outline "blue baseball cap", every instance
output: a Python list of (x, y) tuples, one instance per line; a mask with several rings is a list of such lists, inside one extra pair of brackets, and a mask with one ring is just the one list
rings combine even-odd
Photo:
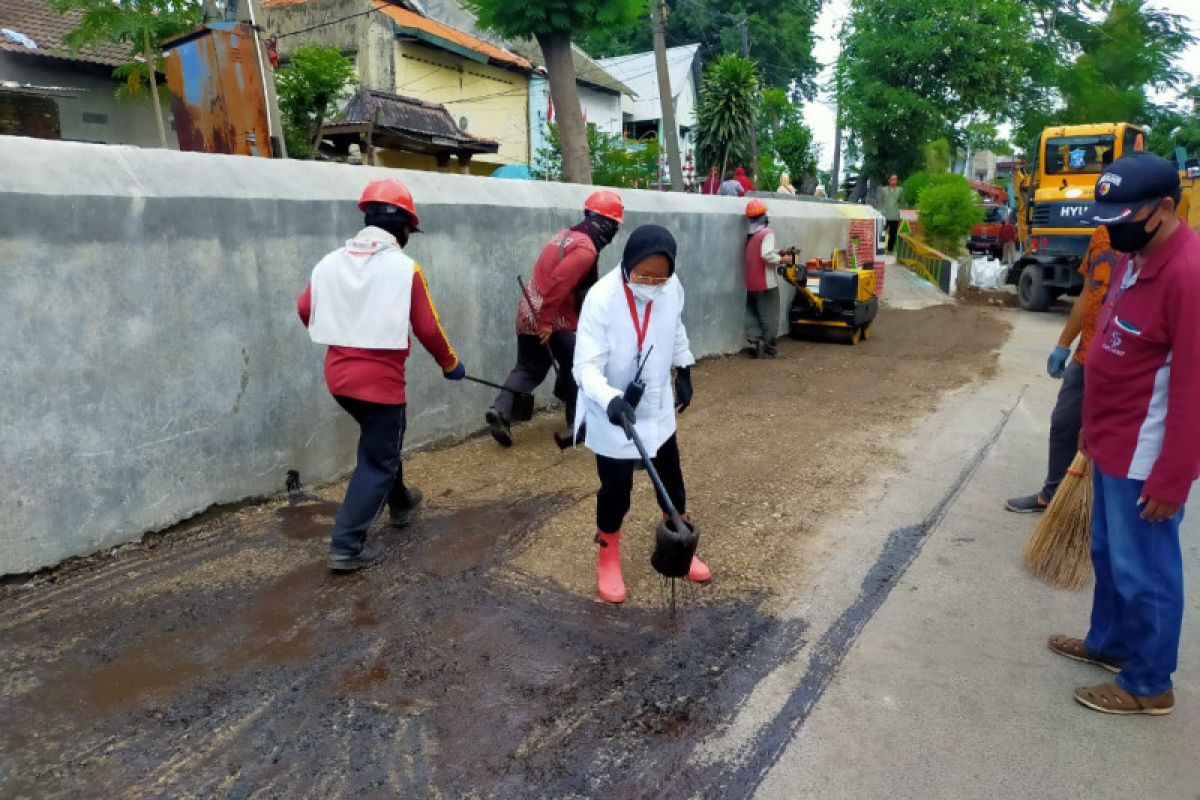
[(1165, 197), (1177, 197), (1180, 187), (1180, 179), (1175, 166), (1170, 162), (1152, 153), (1139, 151), (1122, 157), (1113, 162), (1097, 181), (1095, 191), (1094, 221), (1106, 225), (1118, 224), (1126, 221), (1144, 207)]

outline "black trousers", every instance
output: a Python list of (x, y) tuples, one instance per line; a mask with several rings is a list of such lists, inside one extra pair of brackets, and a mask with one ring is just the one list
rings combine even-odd
[(331, 544), (331, 553), (355, 555), (362, 550), (369, 529), (387, 503), (394, 512), (409, 508), (410, 500), (403, 479), (401, 453), (406, 425), (406, 405), (386, 405), (335, 395), (335, 400), (356, 420), (360, 428), (356, 467), (349, 482), (345, 497), (336, 517)]
[(887, 252), (890, 253), (894, 252), (897, 235), (900, 224), (900, 220), (886, 220), (887, 236)]
[[(543, 383), (553, 366), (550, 354), (536, 335), (517, 335), (517, 363), (502, 385), (520, 392), (532, 392)], [(554, 396), (562, 402), (568, 424), (573, 424), (578, 390), (572, 374), (576, 334), (572, 331), (559, 331), (551, 334), (548, 344), (559, 366), (559, 371), (554, 388)], [(502, 390), (498, 395), (493, 405), (506, 421), (512, 421), (513, 393)]]
[[(629, 508), (635, 468), (641, 461), (630, 459), (615, 459), (597, 455), (597, 469), (601, 483), (597, 498), (596, 524), (599, 531), (611, 533), (619, 532)], [(682, 515), (686, 510), (686, 495), (676, 435), (672, 435), (661, 447), (652, 461), (677, 511)], [(664, 498), (655, 491), (661, 509), (666, 513), (667, 509)]]
[(1051, 419), (1049, 442), (1048, 473), (1040, 495), (1047, 501), (1051, 500), (1078, 450), (1078, 439), (1082, 423), (1085, 368), (1072, 357), (1066, 369)]

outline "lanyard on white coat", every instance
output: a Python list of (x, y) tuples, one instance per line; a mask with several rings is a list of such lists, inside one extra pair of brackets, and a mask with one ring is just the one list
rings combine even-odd
[(628, 285), (623, 282), (622, 284), (627, 301), (633, 325), (636, 333), (638, 348), (638, 360), (640, 361), (644, 342), (647, 334), (652, 310), (653, 301), (648, 301), (640, 327), (636, 310), (636, 303), (632, 292)]

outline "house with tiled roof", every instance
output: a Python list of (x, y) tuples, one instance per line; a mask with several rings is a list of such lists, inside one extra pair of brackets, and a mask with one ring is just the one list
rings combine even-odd
[[(43, 0), (0, 0), (0, 134), (24, 135), (67, 140), (159, 147), (157, 129), (149, 98), (117, 100), (116, 91), (120, 83), (111, 76), (114, 68), (131, 60), (129, 45), (109, 44), (72, 53), (63, 40), (79, 24), (79, 13), (58, 14)], [(175, 147), (174, 129), (168, 131), (168, 142)]]
[[(451, 169), (485, 176), (505, 164), (528, 164), (530, 160), (529, 113), (529, 81), (539, 70), (532, 61), (500, 43), (450, 25), (427, 15), (420, 4), (406, 0), (263, 0), (261, 21), (284, 63), (301, 46), (312, 43), (334, 47), (355, 59), (360, 87), (375, 94), (357, 95), (358, 103), (346, 109), (360, 115), (369, 107), (395, 121), (391, 135), (375, 141), (373, 164), (420, 169)], [(347, 132), (374, 133), (373, 120), (341, 117), (326, 127), (339, 142)], [(456, 127), (454, 131), (443, 130), (447, 119)], [(414, 146), (401, 148), (405, 138)]]

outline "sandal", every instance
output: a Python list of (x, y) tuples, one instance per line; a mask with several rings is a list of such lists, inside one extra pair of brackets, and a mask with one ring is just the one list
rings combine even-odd
[(1173, 710), (1174, 700), (1173, 689), (1156, 696), (1136, 696), (1122, 689), (1114, 683), (1109, 682), (1089, 687), (1080, 687), (1075, 690), (1074, 697), (1081, 704), (1098, 712), (1120, 715), (1130, 715), (1141, 714), (1159, 716), (1170, 714)]
[(1122, 668), (1121, 664), (1090, 652), (1086, 647), (1083, 640), (1059, 634), (1049, 636), (1048, 646), (1051, 651), (1076, 661), (1098, 665), (1114, 673), (1119, 673)]

